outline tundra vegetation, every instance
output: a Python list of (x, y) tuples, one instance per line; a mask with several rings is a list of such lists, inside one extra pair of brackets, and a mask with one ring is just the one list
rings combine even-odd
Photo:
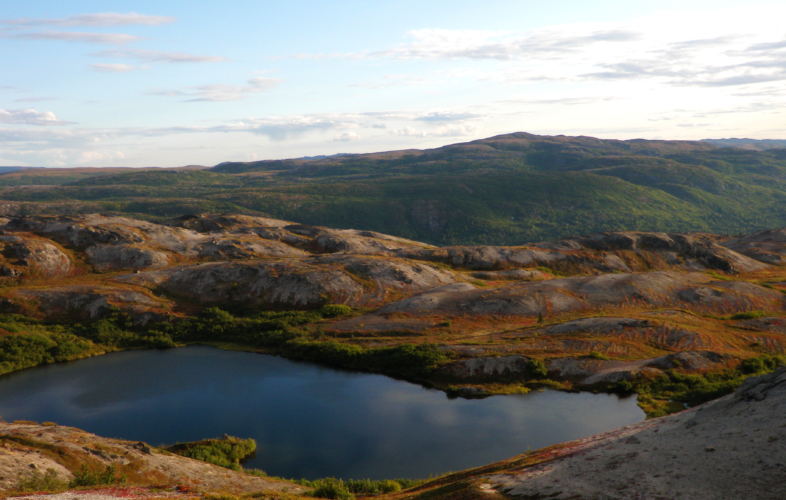
[[(327, 159), (223, 164), (207, 170), (108, 171), (60, 173), (21, 171), (0, 175), (6, 217), (0, 223), (0, 373), (125, 349), (168, 348), (194, 343), (263, 352), (355, 370), (382, 373), (443, 389), (454, 397), (482, 397), (543, 387), (635, 394), (649, 417), (664, 415), (733, 392), (748, 377), (773, 371), (785, 363), (786, 230), (777, 228), (786, 222), (786, 157), (782, 151), (741, 151), (700, 143), (657, 141), (614, 141), (515, 134), (432, 150), (348, 156)], [(370, 482), (329, 479), (301, 484), (328, 498), (390, 494), (413, 485), (405, 481)], [(210, 442), (183, 445), (176, 452), (236, 470), (250, 442)], [(109, 471), (93, 462), (85, 471), (68, 461), (70, 475), (82, 482), (142, 481), (133, 468)], [(63, 477), (40, 471), (19, 480), (18, 489), (59, 489)], [(438, 479), (427, 493), (437, 499), (460, 494), (460, 480), (438, 486)], [(41, 446), (16, 440), (14, 446)], [(266, 480), (260, 471), (246, 474)]]

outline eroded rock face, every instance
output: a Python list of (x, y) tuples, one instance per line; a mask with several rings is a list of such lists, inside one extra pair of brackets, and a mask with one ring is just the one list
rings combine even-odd
[(767, 265), (733, 251), (718, 244), (711, 235), (625, 232), (611, 232), (534, 244), (525, 247), (463, 246), (434, 249), (406, 249), (399, 251), (399, 255), (409, 258), (436, 261), (473, 270), (496, 270), (514, 267), (530, 267), (543, 266), (575, 274), (622, 272), (677, 269), (684, 270), (718, 270), (728, 273), (748, 272), (764, 269)]
[(38, 289), (18, 289), (13, 291), (10, 300), (6, 299), (3, 304), (3, 309), (13, 311), (15, 299), (19, 299), (36, 302), (42, 315), (49, 318), (66, 317), (70, 318), (95, 319), (103, 317), (111, 313), (112, 309), (118, 309), (124, 312), (130, 313), (137, 323), (145, 324), (149, 321), (163, 318), (171, 304), (154, 299), (143, 293), (133, 290), (120, 287), (79, 285), (72, 285)]
[(698, 311), (724, 314), (759, 309), (779, 310), (783, 308), (783, 296), (776, 291), (749, 283), (732, 281), (715, 281), (706, 274), (695, 273), (650, 272), (652, 273), (615, 274), (557, 279), (539, 282), (519, 283), (490, 290), (478, 290), (466, 283), (459, 289), (437, 288), (398, 302), (391, 303), (380, 309), (380, 313), (401, 312), (415, 314), (467, 314), (544, 315), (595, 310), (608, 307), (678, 307)]
[(655, 358), (632, 361), (602, 360), (585, 358), (562, 357), (550, 360), (547, 365), (550, 375), (578, 380), (580, 385), (612, 384), (624, 381), (631, 381), (642, 376), (658, 376), (668, 369), (679, 369), (689, 371), (701, 371), (720, 367), (735, 359), (731, 356), (708, 351), (685, 351)]
[(136, 269), (147, 268), (157, 268), (169, 266), (170, 262), (171, 253), (167, 252), (159, 251), (137, 244), (121, 244), (117, 245), (105, 244), (101, 244), (88, 247), (85, 252), (98, 271), (104, 271), (114, 269), (125, 269), (132, 268)]
[(446, 365), (440, 368), (437, 373), (438, 376), (468, 380), (481, 380), (496, 379), (514, 376), (520, 376), (528, 374), (531, 359), (524, 356), (511, 355), (513, 356), (487, 357), (478, 357), (454, 362)]
[[(90, 215), (49, 217), (45, 216), (16, 218), (10, 221), (5, 228), (15, 231), (28, 231), (54, 238), (85, 252), (97, 270), (159, 268), (174, 264), (183, 259), (227, 260), (269, 257), (300, 257), (308, 253), (284, 243), (263, 238), (251, 232), (247, 234), (208, 234), (178, 227), (172, 227), (120, 217), (111, 217), (92, 214)], [(255, 229), (264, 228), (263, 224), (269, 223), (274, 230), (285, 222), (267, 219), (247, 217), (252, 222), (247, 221), (240, 216), (224, 216), (230, 219), (238, 218)], [(222, 219), (227, 226), (235, 227)]]
[(19, 277), (23, 276), (30, 277), (54, 277), (67, 275), (71, 270), (72, 266), (70, 258), (55, 245), (42, 239), (13, 235), (0, 235), (0, 254), (4, 260), (0, 266), (0, 275), (10, 277)]
[(721, 243), (725, 247), (752, 258), (769, 264), (780, 265), (786, 264), (786, 228), (765, 230), (740, 237), (727, 240)]
[(514, 270), (475, 272), (469, 275), (474, 278), (491, 281), (531, 281), (549, 279), (554, 278), (549, 274), (537, 269), (512, 269)]
[(164, 225), (192, 230), (201, 233), (247, 232), (259, 228), (279, 228), (294, 224), (291, 222), (261, 217), (233, 214), (193, 214), (175, 218), (165, 221)]
[(295, 308), (314, 307), (329, 303), (341, 303), (357, 305), (380, 302), (388, 290), (417, 291), (455, 280), (455, 274), (420, 263), (412, 263), (397, 259), (382, 259), (371, 256), (355, 256), (339, 254), (298, 259), (225, 262), (176, 267), (158, 271), (153, 271), (120, 277), (120, 281), (159, 286), (166, 290), (191, 297), (204, 303), (229, 303), (258, 306), (271, 305)]
[(664, 322), (631, 318), (598, 317), (596, 318), (586, 318), (572, 321), (533, 331), (536, 335), (562, 336), (585, 335), (607, 337), (613, 337), (620, 340), (638, 340), (670, 348), (683, 349), (697, 349), (706, 348), (711, 345), (710, 341), (699, 332), (692, 331)]

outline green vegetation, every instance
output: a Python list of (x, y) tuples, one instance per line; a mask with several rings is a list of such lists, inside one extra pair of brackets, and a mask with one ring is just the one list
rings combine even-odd
[(673, 370), (669, 370), (664, 374), (652, 379), (642, 379), (634, 383), (626, 381), (620, 382), (615, 388), (618, 392), (627, 393), (634, 392), (638, 394), (639, 402), (649, 417), (661, 416), (669, 413), (669, 401), (683, 403), (693, 406), (712, 400), (733, 392), (750, 376), (768, 373), (786, 364), (786, 357), (774, 355), (765, 355), (745, 360), (735, 368), (713, 373), (699, 374), (683, 374)]
[(33, 470), (32, 474), (25, 478), (19, 477), (13, 489), (20, 492), (45, 492), (66, 490), (69, 486), (68, 482), (60, 479), (55, 469), (49, 468), (43, 475), (37, 470)]
[(253, 454), (256, 449), (256, 442), (252, 439), (242, 439), (228, 436), (221, 439), (212, 439), (186, 443), (179, 443), (165, 448), (165, 450), (185, 457), (191, 458), (237, 471), (243, 471), (240, 461)]
[(341, 500), (353, 499), (357, 496), (365, 497), (397, 492), (406, 489), (421, 485), (425, 480), (396, 479), (390, 480), (372, 480), (368, 479), (356, 480), (345, 480), (329, 477), (311, 481), (307, 480), (297, 480), (292, 482), (314, 489), (311, 495), (318, 498)]
[[(526, 134), (513, 134), (424, 152), (343, 156), (317, 160), (293, 160), (222, 164), (209, 170), (152, 170), (125, 172), (96, 170), (92, 177), (80, 170), (81, 179), (63, 186), (63, 172), (25, 171), (28, 184), (41, 184), (41, 188), (0, 190), (0, 199), (17, 206), (22, 213), (67, 213), (88, 205), (92, 208), (155, 220), (197, 212), (232, 212), (267, 216), (314, 225), (372, 230), (436, 244), (515, 244), (610, 230), (704, 231), (732, 233), (786, 225), (786, 150), (744, 151), (698, 143), (658, 141), (609, 141), (580, 137), (543, 137)], [(0, 185), (13, 185), (20, 172), (0, 175)]]
[(321, 340), (319, 332), (312, 333), (301, 327), (352, 311), (345, 305), (328, 305), (314, 311), (262, 311), (251, 316), (239, 317), (217, 308), (207, 308), (197, 316), (174, 323), (159, 323), (144, 327), (135, 327), (127, 314), (116, 312), (107, 318), (86, 323), (45, 322), (18, 315), (0, 315), (0, 327), (17, 334), (0, 337), (0, 374), (37, 365), (70, 360), (108, 351), (129, 348), (165, 348), (184, 343), (205, 342), (231, 343), (262, 349), (288, 357), (356, 370), (369, 371), (408, 378), (423, 378), (430, 374), (437, 366), (450, 358), (430, 344), (409, 345), (371, 349), (351, 344), (343, 344), (331, 339)]
[(104, 471), (99, 472), (93, 471), (83, 465), (81, 469), (74, 473), (74, 477), (69, 484), (69, 488), (84, 487), (101, 486), (119, 484), (124, 484), (128, 481), (125, 475), (117, 477), (116, 472), (116, 466), (112, 464), (107, 466)]

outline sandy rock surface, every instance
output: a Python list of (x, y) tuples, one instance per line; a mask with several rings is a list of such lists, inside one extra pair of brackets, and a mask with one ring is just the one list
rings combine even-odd
[(157, 485), (186, 484), (198, 490), (243, 493), (259, 491), (302, 491), (306, 489), (288, 482), (248, 475), (199, 461), (160, 451), (143, 443), (104, 438), (75, 428), (53, 425), (47, 426), (18, 423), (0, 423), (0, 490), (12, 489), (20, 477), (27, 477), (37, 472), (42, 475), (47, 469), (54, 469), (61, 480), (70, 480), (74, 475), (58, 461), (58, 456), (73, 463), (84, 462), (100, 467), (114, 464), (119, 472), (133, 471), (134, 477), (128, 480)]
[(486, 477), (485, 490), (502, 492), (515, 498), (591, 499), (606, 500), (638, 499), (713, 500), (722, 499), (777, 500), (786, 498), (786, 426), (782, 415), (786, 414), (786, 367), (774, 373), (750, 379), (733, 394), (678, 414), (651, 420), (560, 446), (542, 453), (544, 460), (539, 464)]

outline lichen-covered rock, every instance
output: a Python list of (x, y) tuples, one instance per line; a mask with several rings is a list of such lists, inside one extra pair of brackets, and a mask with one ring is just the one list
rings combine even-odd
[(725, 247), (754, 259), (770, 264), (778, 265), (782, 265), (786, 264), (786, 228), (760, 231), (740, 237), (727, 240), (721, 243)]
[(491, 281), (533, 281), (554, 278), (549, 274), (537, 269), (511, 269), (513, 270), (475, 272), (469, 274), (473, 278)]
[(341, 254), (282, 260), (262, 260), (182, 266), (120, 277), (121, 281), (158, 286), (166, 290), (189, 296), (204, 303), (229, 303), (259, 306), (272, 305), (296, 308), (313, 307), (329, 303), (343, 303), (353, 305), (373, 304), (383, 300), (388, 290), (418, 291), (456, 280), (454, 274), (425, 264), (389, 258), (383, 259), (372, 256), (355, 256)]
[[(15, 298), (37, 303), (40, 313), (44, 316), (50, 318), (66, 317), (71, 318), (94, 319), (103, 317), (109, 314), (114, 310), (118, 310), (129, 313), (140, 322), (146, 322), (152, 319), (165, 316), (167, 311), (171, 304), (152, 298), (144, 293), (131, 289), (101, 285), (94, 286), (88, 285), (69, 285), (40, 289), (18, 289), (11, 292), (10, 298), (3, 302), (4, 309), (14, 309)], [(24, 305), (29, 308), (29, 303)]]
[(277, 228), (294, 224), (291, 222), (261, 217), (233, 214), (190, 214), (168, 220), (163, 223), (165, 225), (187, 229), (202, 233), (213, 233), (244, 232), (258, 228)]
[(415, 314), (468, 314), (487, 315), (494, 314), (535, 316), (596, 310), (611, 307), (635, 307), (640, 308), (679, 307), (697, 311), (725, 314), (759, 309), (770, 310), (783, 310), (784, 297), (776, 291), (746, 282), (728, 281), (716, 281), (704, 273), (651, 272), (575, 277), (525, 283), (517, 283), (493, 289), (476, 289), (467, 284), (460, 289), (439, 288), (384, 306), (379, 313), (401, 312)]
[(359, 254), (386, 254), (403, 249), (435, 248), (432, 246), (406, 239), (369, 231), (331, 229), (322, 227), (299, 225), (293, 225), (283, 228), (290, 232), (310, 238), (310, 242), (307, 249), (314, 253), (325, 253), (348, 252)]
[(711, 235), (623, 232), (611, 232), (534, 244), (520, 247), (474, 246), (459, 246), (434, 249), (410, 248), (399, 250), (398, 254), (402, 257), (440, 262), (473, 270), (497, 270), (509, 268), (526, 268), (542, 266), (573, 274), (646, 271), (653, 270), (698, 270), (713, 269), (728, 273), (749, 272), (764, 269), (767, 265), (733, 251), (718, 244)]
[[(11, 220), (5, 227), (14, 231), (28, 231), (48, 236), (85, 252), (97, 270), (161, 268), (183, 259), (231, 260), (270, 257), (296, 257), (307, 255), (304, 251), (281, 242), (263, 238), (253, 233), (235, 235), (219, 234), (205, 234), (178, 227), (172, 227), (120, 217), (110, 217), (94, 214), (73, 216), (49, 216), (23, 217)], [(265, 227), (260, 220), (272, 224), (279, 221), (247, 217), (258, 225), (252, 228)]]
[(31, 237), (5, 234), (0, 236), (0, 255), (4, 261), (0, 265), (0, 276), (17, 277), (23, 276), (30, 277), (50, 277), (65, 276), (72, 270), (71, 259), (55, 245), (51, 242)]
[(168, 266), (170, 262), (171, 253), (151, 249), (138, 244), (121, 244), (117, 245), (105, 244), (99, 244), (87, 248), (86, 253), (97, 270), (102, 271), (114, 269), (145, 268), (159, 268)]

